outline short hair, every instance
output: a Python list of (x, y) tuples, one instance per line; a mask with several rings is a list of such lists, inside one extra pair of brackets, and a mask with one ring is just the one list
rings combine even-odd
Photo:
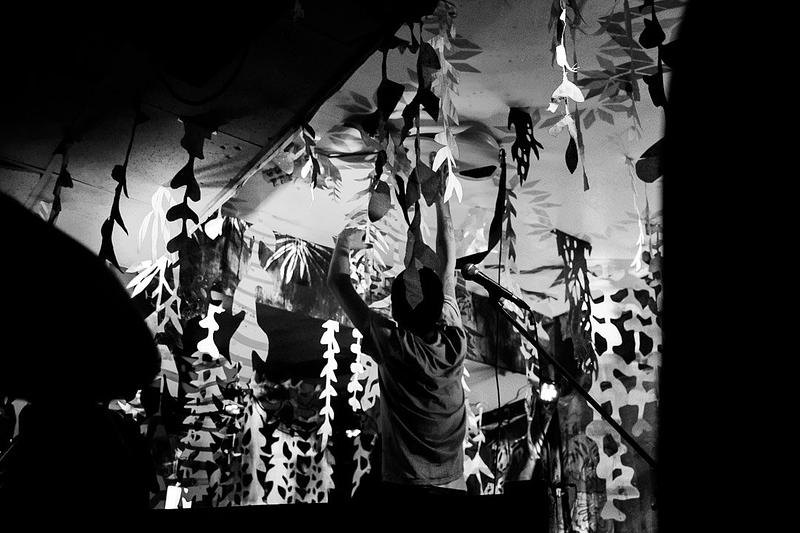
[(444, 297), (442, 283), (438, 275), (428, 267), (423, 267), (419, 271), (421, 290), (423, 299), (415, 308), (411, 307), (406, 295), (406, 287), (404, 275), (406, 271), (402, 271), (393, 281), (391, 289), (392, 315), (400, 327), (415, 333), (425, 333), (434, 329), (436, 323), (441, 317)]

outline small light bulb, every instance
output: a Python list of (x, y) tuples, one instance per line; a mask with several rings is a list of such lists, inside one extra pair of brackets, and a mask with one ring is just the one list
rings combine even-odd
[(540, 391), (540, 396), (543, 401), (550, 401), (554, 400), (557, 396), (557, 391), (554, 385), (546, 382), (542, 384)]

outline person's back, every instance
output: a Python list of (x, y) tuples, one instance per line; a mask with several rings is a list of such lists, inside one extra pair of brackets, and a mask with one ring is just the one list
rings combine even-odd
[[(369, 311), (363, 350), (379, 362), (379, 381), (381, 389), (381, 432), (383, 445), (382, 468), (384, 481), (399, 484), (449, 486), (463, 489), (463, 442), (466, 429), (466, 417), (462, 380), (466, 338), (456, 302), (452, 297), (446, 296), (441, 307), (441, 318), (435, 325), (433, 338), (426, 339), (373, 311)], [(424, 268), (420, 277), (435, 277), (434, 273)]]
[(378, 362), (381, 399), (382, 478), (385, 498), (416, 497), (426, 495), (465, 494), (463, 441), (465, 436), (467, 415), (462, 380), (466, 339), (455, 295), (455, 247), (449, 206), (439, 198), (437, 202), (437, 239), (438, 273), (425, 267), (412, 271), (406, 270), (397, 277), (392, 286), (392, 320), (368, 308), (350, 284), (348, 255), (351, 248), (363, 246), (361, 232), (346, 228), (337, 240), (328, 277), (329, 285), (353, 323), (364, 335), (363, 350)]

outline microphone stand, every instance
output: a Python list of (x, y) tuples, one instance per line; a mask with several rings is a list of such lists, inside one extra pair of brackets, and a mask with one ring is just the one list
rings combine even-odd
[(656, 462), (601, 406), (570, 374), (564, 367), (542, 348), (542, 346), (533, 337), (501, 303), (499, 297), (490, 291), (490, 300), (493, 304), (519, 332), (523, 336), (527, 339), (548, 362), (552, 364), (567, 381), (572, 384), (574, 389), (578, 391), (583, 397), (617, 432), (653, 469), (656, 469)]

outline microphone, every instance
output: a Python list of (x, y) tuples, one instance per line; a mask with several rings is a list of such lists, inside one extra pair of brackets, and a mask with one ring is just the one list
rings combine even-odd
[(465, 264), (461, 270), (463, 277), (468, 280), (476, 282), (488, 291), (490, 296), (496, 298), (503, 298), (509, 300), (519, 307), (528, 311), (532, 311), (527, 303), (513, 294), (507, 289), (500, 285), (478, 269), (477, 265), (471, 264)]

